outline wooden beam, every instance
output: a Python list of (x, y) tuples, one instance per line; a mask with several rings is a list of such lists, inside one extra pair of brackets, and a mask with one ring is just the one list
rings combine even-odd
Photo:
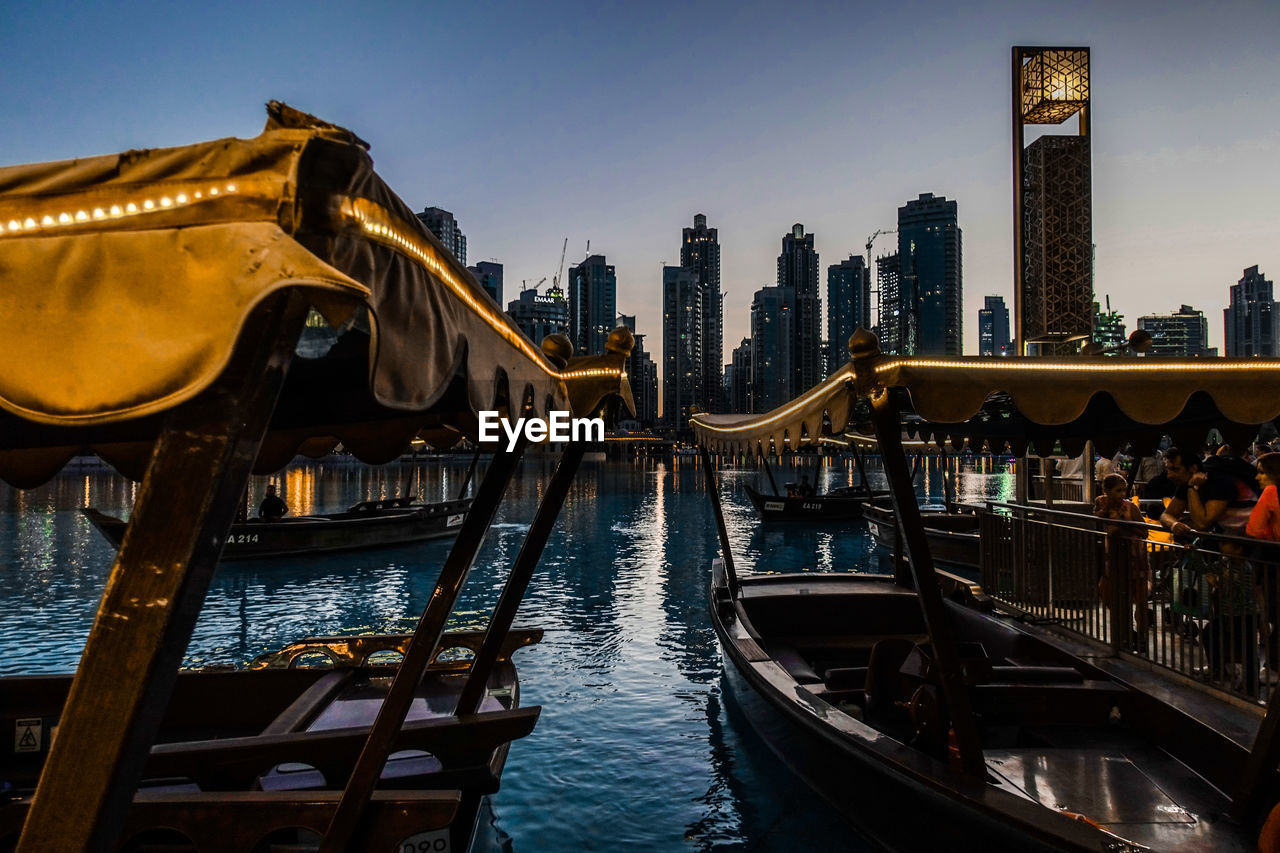
[(736, 572), (714, 471), (709, 453), (704, 447), (700, 447), (699, 452), (705, 475), (706, 486), (711, 500), (726, 570), (726, 575), (729, 591), (733, 598), (737, 599), (739, 588)]
[(968, 774), (985, 779), (986, 771), (976, 724), (957, 649), (953, 628), (946, 614), (937, 576), (924, 532), (923, 524), (901, 441), (900, 413), (890, 391), (883, 390), (873, 398), (872, 416), (897, 520), (938, 669), (939, 682), (949, 707), (963, 769)]
[(443, 566), (436, 585), (401, 662), (329, 826), (321, 849), (322, 853), (340, 853), (350, 849), (365, 808), (376, 785), (423, 676), (439, 648), (446, 624), (527, 445), (522, 440), (513, 451), (496, 453), (481, 481), (471, 508)]
[(308, 309), (308, 301), (295, 289), (277, 296), (249, 316), (223, 375), (199, 397), (175, 409), (165, 420), (108, 581), (17, 848), (22, 853), (62, 850), (111, 850), (115, 846), (225, 540), (272, 413)]

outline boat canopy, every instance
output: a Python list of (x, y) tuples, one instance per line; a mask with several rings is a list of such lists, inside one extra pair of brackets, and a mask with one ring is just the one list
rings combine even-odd
[(255, 467), (260, 472), (276, 470), (300, 451), (319, 455), (340, 443), (366, 462), (386, 462), (405, 450), (416, 435), (441, 448), (475, 436), (478, 411), (544, 416), (552, 409), (586, 416), (613, 393), (633, 409), (623, 364), (633, 342), (629, 331), (616, 330), (605, 355), (570, 360), (564, 347), (546, 354), (527, 340), (468, 272), (375, 173), (367, 145), (353, 133), (273, 101), (265, 131), (254, 139), (230, 138), (186, 146), (0, 169), (0, 312), (7, 317), (6, 356), (0, 363), (0, 478), (24, 488), (46, 481), (74, 455), (92, 450), (130, 476), (140, 479), (164, 415), (207, 390), (231, 363), (236, 349), (258, 344), (248, 327), (282, 293), (300, 293), (314, 311), (311, 322), (327, 324), (341, 335), (322, 359), (295, 358)]
[(714, 451), (748, 453), (795, 448), (850, 430), (869, 433), (870, 427), (856, 422), (856, 398), (903, 390), (914, 413), (903, 418), (907, 435), (979, 450), (984, 443), (997, 451), (1007, 445), (1019, 455), (1031, 447), (1047, 455), (1057, 441), (1070, 453), (1089, 439), (1104, 453), (1128, 442), (1140, 450), (1154, 445), (1166, 433), (1200, 445), (1209, 427), (1248, 442), (1259, 425), (1280, 416), (1280, 360), (1179, 359), (1099, 357), (1055, 358), (922, 358), (882, 354), (873, 333), (860, 329), (849, 341), (853, 359), (825, 381), (788, 404), (761, 415), (695, 415), (690, 422), (701, 444)]

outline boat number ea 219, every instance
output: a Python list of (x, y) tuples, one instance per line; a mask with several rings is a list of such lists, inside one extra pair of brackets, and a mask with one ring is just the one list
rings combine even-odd
[(821, 510), (821, 503), (805, 503), (801, 506), (803, 510)]
[(416, 834), (404, 840), (395, 848), (397, 853), (450, 853), (449, 829), (441, 829)]
[(259, 539), (259, 535), (255, 533), (251, 534), (231, 534), (228, 538), (228, 544), (251, 544), (258, 543)]

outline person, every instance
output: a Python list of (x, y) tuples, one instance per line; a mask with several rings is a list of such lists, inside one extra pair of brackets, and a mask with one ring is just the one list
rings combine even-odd
[(288, 512), (288, 508), (284, 501), (277, 494), (275, 484), (267, 484), (266, 493), (259, 507), (259, 518), (265, 521), (276, 521), (280, 519)]
[(1280, 453), (1268, 452), (1258, 457), (1256, 465), (1258, 483), (1263, 488), (1261, 496), (1252, 511), (1246, 525), (1246, 536), (1273, 542), (1280, 542), (1280, 497), (1277, 493), (1277, 484), (1280, 484)]
[(802, 474), (802, 476), (798, 491), (801, 497), (810, 497), (815, 496), (816, 492), (814, 487), (809, 481), (808, 474)]
[[(1164, 453), (1167, 476), (1179, 487), (1160, 518), (1160, 523), (1176, 537), (1188, 535), (1198, 531), (1243, 535), (1258, 496), (1249, 485), (1222, 466), (1204, 466), (1199, 459), (1170, 446)], [(1211, 676), (1222, 680), (1226, 675), (1225, 663), (1242, 663), (1246, 690), (1254, 690), (1258, 676), (1255, 616), (1257, 591), (1252, 580), (1243, 579), (1249, 566), (1238, 543), (1227, 541), (1219, 545), (1227, 569), (1221, 574), (1232, 576), (1231, 581), (1220, 575), (1212, 599), (1207, 633), (1202, 635), (1209, 659)], [(1181, 520), (1185, 510), (1191, 521)]]
[(1280, 579), (1277, 575), (1277, 565), (1280, 561), (1280, 545), (1270, 543), (1280, 543), (1280, 497), (1277, 493), (1277, 486), (1280, 482), (1280, 452), (1266, 452), (1256, 459), (1257, 480), (1264, 490), (1246, 525), (1246, 536), (1263, 541), (1255, 550), (1259, 599), (1261, 604), (1259, 618), (1260, 639), (1267, 654), (1267, 667), (1272, 670), (1280, 670), (1280, 624), (1276, 624), (1280, 613), (1277, 598), (1280, 594)]
[[(1238, 534), (1243, 533), (1253, 507), (1257, 500), (1257, 493), (1250, 485), (1225, 468), (1218, 466), (1206, 466), (1195, 456), (1171, 446), (1164, 454), (1166, 476), (1177, 487), (1174, 495), (1160, 518), (1160, 524), (1176, 536), (1185, 536), (1196, 531)], [(1189, 523), (1181, 518), (1185, 511), (1189, 516)]]
[[(1104, 602), (1109, 602), (1116, 591), (1115, 580), (1122, 567), (1121, 560), (1127, 569), (1127, 585), (1130, 603), (1136, 610), (1136, 648), (1144, 652), (1147, 644), (1148, 616), (1148, 589), (1149, 567), (1146, 544), (1147, 534), (1145, 527), (1126, 524), (1107, 524), (1103, 529), (1109, 538), (1104, 574), (1098, 585), (1099, 593)], [(1145, 521), (1138, 507), (1127, 499), (1128, 483), (1122, 474), (1110, 473), (1103, 480), (1103, 494), (1097, 497), (1092, 508), (1095, 517), (1112, 521), (1133, 522), (1141, 523)]]

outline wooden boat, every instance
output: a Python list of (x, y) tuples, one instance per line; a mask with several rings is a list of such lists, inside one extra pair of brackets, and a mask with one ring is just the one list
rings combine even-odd
[[(222, 561), (255, 559), (396, 546), (416, 542), (457, 536), (473, 501), (466, 499), (428, 504), (412, 503), (407, 497), (360, 502), (343, 513), (286, 517), (269, 523), (256, 519), (232, 525), (220, 557)], [(100, 533), (118, 548), (128, 523), (93, 508), (81, 510)]]
[[(897, 389), (907, 389), (916, 412), (953, 442), (964, 436), (976, 447), (1003, 426), (982, 416), (983, 400), (1000, 391), (1021, 411), (1023, 444), (1052, 436), (1066, 444), (1107, 423), (1112, 433), (1094, 441), (1156, 439), (1163, 432), (1203, 435), (1209, 424), (1234, 433), (1280, 415), (1280, 398), (1257, 389), (1280, 387), (1280, 362), (1090, 360), (920, 359), (881, 356), (873, 334), (861, 329), (850, 341), (851, 363), (791, 406), (753, 418), (699, 414), (691, 422), (700, 442), (721, 547), (710, 585), (711, 616), (726, 659), (726, 684), (757, 732), (797, 774), (875, 841), (894, 849), (926, 849), (944, 845), (997, 850), (1255, 850), (1260, 825), (1280, 800), (1280, 713), (1270, 706), (1251, 750), (1171, 705), (1172, 692), (1144, 689), (1084, 660), (1051, 633), (1033, 631), (991, 610), (992, 600), (936, 571), (908, 472)], [(751, 454), (790, 435), (819, 436), (824, 422), (838, 435), (848, 420), (856, 394), (866, 396), (904, 538), (896, 576), (781, 574), (738, 578), (716, 486), (710, 453)]]
[[(980, 567), (979, 519), (973, 511), (965, 512), (962, 507), (955, 512), (948, 512), (945, 506), (920, 506), (923, 530), (935, 562), (976, 577)], [(864, 513), (874, 543), (893, 551), (900, 549), (900, 535), (897, 528), (896, 513), (888, 503), (884, 501), (866, 506)]]
[(759, 492), (748, 483), (744, 487), (752, 504), (758, 512), (763, 521), (810, 521), (817, 522), (863, 518), (864, 509), (874, 498), (887, 496), (886, 492), (853, 487), (837, 490), (819, 495), (802, 496), (788, 495), (767, 495)]
[[(531, 733), (540, 709), (522, 706), (511, 654), (541, 635), (512, 623), (585, 449), (572, 441), (562, 453), (487, 624), (475, 634), (447, 634), (444, 629), (527, 444), (495, 449), (412, 635), (312, 638), (242, 669), (180, 673), (179, 668), (249, 476), (279, 470), (300, 452), (321, 456), (339, 443), (363, 463), (390, 463), (419, 438), (436, 449), (476, 440), (482, 409), (545, 418), (552, 410), (588, 417), (630, 400), (624, 370), (632, 334), (615, 329), (603, 355), (573, 359), (567, 342), (554, 336), (534, 347), (374, 172), (366, 144), (350, 132), (272, 101), (261, 136), (0, 170), (0, 268), (8, 271), (0, 300), (12, 322), (0, 366), (0, 478), (21, 489), (39, 485), (79, 454), (92, 451), (141, 485), (75, 675), (0, 678), (0, 720), (16, 732), (13, 749), (0, 751), (0, 848), (21, 851), (141, 849), (175, 851), (466, 851), (482, 799), (497, 789), (510, 742)], [(336, 344), (319, 358), (294, 358), (298, 339), (311, 310), (336, 329)]]

